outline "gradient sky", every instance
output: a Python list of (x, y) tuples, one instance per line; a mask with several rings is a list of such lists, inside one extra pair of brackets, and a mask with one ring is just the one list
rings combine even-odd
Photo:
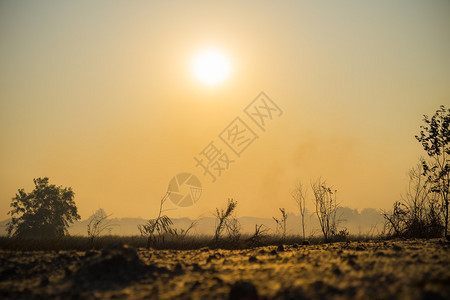
[[(338, 190), (338, 200), (342, 205), (359, 209), (366, 208), (389, 209), (407, 187), (407, 173), (424, 153), (414, 137), (419, 131), (423, 114), (432, 114), (442, 104), (450, 105), (450, 1), (435, 1), (237, 1), (219, 2), (185, 1), (0, 1), (0, 219), (6, 219), (10, 201), (18, 188), (33, 189), (32, 178), (49, 176), (51, 183), (72, 187), (76, 194), (75, 200), (83, 220), (100, 207), (115, 217), (153, 217), (172, 177), (181, 172), (190, 172), (198, 176), (203, 186), (202, 198), (190, 208), (178, 208), (167, 202), (170, 217), (188, 217), (211, 216), (217, 206), (223, 207), (229, 197), (239, 200), (238, 215), (269, 217), (277, 215), (280, 206), (294, 213), (296, 205), (289, 194), (299, 180), (308, 185), (320, 175)], [(195, 165), (194, 157), (226, 127), (263, 90), (285, 113), (272, 121), (264, 133), (213, 183)], [(212, 47), (225, 53), (233, 64), (229, 79), (214, 87), (206, 87), (193, 76), (191, 66), (194, 57), (203, 50)], [(309, 191), (308, 208), (312, 209), (311, 194)]]

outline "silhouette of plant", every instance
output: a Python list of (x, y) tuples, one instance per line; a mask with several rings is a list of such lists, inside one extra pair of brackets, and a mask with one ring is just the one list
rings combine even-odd
[(87, 232), (89, 239), (89, 243), (92, 248), (94, 241), (99, 236), (105, 231), (111, 232), (113, 226), (117, 226), (117, 224), (113, 224), (112, 220), (107, 219), (112, 215), (107, 215), (105, 211), (103, 209), (99, 209), (91, 216), (89, 222), (87, 226)]
[(306, 190), (301, 183), (298, 183), (297, 187), (293, 190), (291, 194), (297, 205), (299, 209), (301, 220), (301, 227), (303, 235), (303, 240), (305, 240), (305, 219), (306, 201), (306, 197), (307, 195)]
[(333, 241), (336, 242), (341, 242), (348, 241), (349, 236), (350, 234), (347, 228), (344, 228), (340, 230), (333, 236)]
[(166, 234), (173, 234), (173, 230), (172, 227), (173, 223), (171, 219), (166, 215), (162, 215), (163, 211), (163, 206), (165, 202), (170, 194), (169, 190), (162, 198), (160, 202), (160, 206), (158, 216), (154, 219), (148, 220), (146, 224), (137, 225), (142, 236), (147, 236), (147, 248), (153, 246), (157, 246), (162, 243), (164, 244)]
[(285, 240), (286, 236), (286, 227), (287, 215), (284, 208), (279, 208), (279, 209), (281, 213), (281, 218), (279, 219), (273, 217), (273, 219), (276, 223), (277, 232), (281, 232), (283, 240)]
[(238, 243), (240, 239), (241, 235), (240, 231), (241, 229), (241, 225), (239, 221), (236, 217), (237, 216), (231, 216), (225, 224), (225, 228), (227, 232), (230, 243), (234, 245)]
[(402, 225), (405, 221), (405, 215), (406, 213), (404, 209), (403, 210), (404, 205), (400, 201), (396, 201), (395, 203), (394, 201), (393, 209), (392, 213), (389, 213), (383, 212), (384, 217), (387, 222), (386, 226), (388, 229), (388, 233), (390, 234), (394, 233), (395, 236), (401, 236), (402, 234)]
[(332, 187), (328, 187), (326, 182), (320, 178), (316, 182), (311, 184), (314, 196), (315, 212), (318, 218), (319, 222), (324, 238), (325, 242), (329, 241), (331, 237), (337, 233), (337, 229), (338, 221), (336, 217), (337, 210), (338, 206), (336, 199), (337, 190), (332, 191)]
[(12, 208), (8, 213), (12, 217), (7, 226), (8, 236), (27, 237), (60, 237), (68, 233), (67, 229), (70, 223), (81, 218), (77, 212), (77, 208), (73, 199), (74, 193), (71, 188), (64, 188), (49, 184), (49, 178), (41, 178), (33, 179), (35, 187), (32, 192), (26, 194), (25, 190), (20, 188), (10, 204)]
[(430, 192), (432, 183), (423, 175), (423, 165), (419, 164), (409, 172), (409, 184), (407, 192), (403, 195), (401, 201), (395, 201), (392, 212), (382, 212), (386, 222), (386, 227), (389, 235), (401, 237), (436, 237), (441, 236), (444, 229), (443, 223), (440, 211), (440, 205), (435, 193)]
[(184, 239), (189, 232), (191, 230), (197, 225), (198, 221), (199, 220), (195, 220), (191, 222), (187, 229), (182, 229), (184, 228), (179, 229), (175, 228), (171, 230), (170, 234), (171, 234), (176, 237), (180, 238), (181, 240)]
[(227, 207), (226, 210), (222, 209), (219, 211), (220, 210), (216, 207), (216, 212), (217, 222), (214, 239), (215, 243), (217, 244), (224, 229), (227, 228), (232, 228), (237, 225), (233, 225), (233, 222), (236, 223), (236, 222), (230, 220), (232, 220), (231, 216), (237, 205), (237, 202), (232, 199), (228, 199)]
[(444, 221), (444, 234), (447, 235), (448, 233), (449, 211), (450, 175), (450, 109), (447, 109), (442, 105), (431, 118), (425, 115), (423, 121), (426, 123), (420, 127), (422, 129), (419, 136), (415, 138), (421, 143), (429, 158), (428, 160), (422, 159), (423, 171), (423, 175), (427, 176), (427, 180), (431, 185), (430, 191), (438, 195), (441, 201), (441, 209)]
[(144, 224), (138, 225), (138, 229), (141, 235), (147, 237), (147, 248), (153, 247), (164, 246), (167, 235), (168, 236), (182, 240), (183, 240), (192, 228), (194, 228), (198, 221), (195, 220), (191, 222), (187, 229), (181, 229), (173, 228), (173, 223), (171, 219), (166, 215), (161, 214), (166, 210), (163, 210), (163, 206), (165, 202), (170, 194), (169, 190), (162, 198), (160, 202), (160, 206), (158, 216), (154, 219), (149, 220)]
[(255, 224), (255, 231), (253, 235), (249, 238), (247, 240), (250, 244), (254, 246), (260, 244), (263, 238), (266, 237), (266, 233), (269, 229), (263, 224)]

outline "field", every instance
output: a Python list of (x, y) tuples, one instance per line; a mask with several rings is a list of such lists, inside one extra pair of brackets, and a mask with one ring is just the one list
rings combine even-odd
[(77, 250), (56, 250), (36, 251), (0, 250), (0, 298), (5, 299), (158, 299), (369, 299), (450, 299), (450, 243), (442, 239), (426, 240), (401, 240), (346, 242), (307, 245), (299, 244), (275, 245), (233, 250), (204, 248), (187, 250), (156, 250), (118, 245), (96, 250), (81, 251)]

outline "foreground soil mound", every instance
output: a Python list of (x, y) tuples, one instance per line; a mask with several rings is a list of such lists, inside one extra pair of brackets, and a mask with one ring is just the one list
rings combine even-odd
[[(80, 263), (80, 267), (76, 271), (73, 277), (77, 284), (81, 285), (85, 289), (112, 289), (129, 284), (142, 278), (147, 274), (149, 267), (140, 260), (136, 250), (128, 247), (119, 245), (105, 249), (101, 253), (89, 252), (83, 257)], [(71, 279), (70, 275), (65, 278)]]
[(0, 299), (46, 299), (50, 298), (67, 299), (222, 299), (450, 299), (450, 245), (446, 240), (429, 240), (334, 243), (335, 244), (270, 246), (243, 250), (213, 250), (206, 248), (188, 251), (135, 249), (124, 246), (116, 246), (99, 251), (77, 252), (73, 251), (27, 252), (0, 251)]

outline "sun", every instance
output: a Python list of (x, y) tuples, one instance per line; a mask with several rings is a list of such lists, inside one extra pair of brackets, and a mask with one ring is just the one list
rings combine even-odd
[(222, 82), (227, 79), (230, 73), (231, 68), (230, 63), (228, 59), (225, 55), (218, 51), (214, 50), (209, 50), (202, 52), (195, 57), (193, 63), (193, 72), (196, 78), (205, 84), (212, 86), (216, 85)]

